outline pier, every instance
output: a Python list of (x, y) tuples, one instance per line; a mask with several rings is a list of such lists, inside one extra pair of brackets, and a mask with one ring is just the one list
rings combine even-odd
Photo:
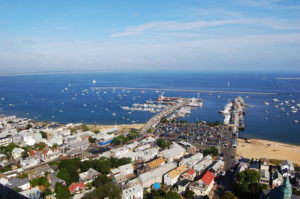
[(168, 91), (185, 92), (189, 92), (206, 93), (216, 93), (239, 94), (243, 94), (264, 95), (276, 95), (279, 93), (265, 92), (260, 92), (242, 91), (216, 91), (202, 90), (198, 90), (180, 89), (167, 89), (149, 88), (138, 88), (120, 87), (90, 87), (90, 89), (101, 90), (109, 89), (134, 90), (151, 91)]
[(176, 104), (172, 106), (172, 105), (169, 106), (165, 108), (159, 113), (154, 116), (146, 123), (142, 129), (142, 133), (147, 133), (147, 130), (151, 128), (155, 128), (160, 122), (162, 118), (167, 116), (176, 110), (183, 106), (186, 106), (188, 104), (188, 100), (187, 99), (183, 99), (183, 101)]

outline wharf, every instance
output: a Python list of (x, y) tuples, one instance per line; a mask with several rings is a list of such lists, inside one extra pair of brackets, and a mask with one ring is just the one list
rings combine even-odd
[(202, 90), (198, 90), (180, 89), (167, 89), (149, 88), (143, 88), (117, 87), (90, 87), (93, 91), (93, 89), (97, 90), (114, 89), (119, 89), (124, 90), (122, 89), (129, 90), (134, 90), (151, 91), (168, 91), (185, 92), (189, 92), (206, 93), (215, 93), (240, 94), (246, 94), (263, 95), (276, 95), (279, 93), (267, 92), (260, 92), (242, 91), (216, 91)]
[(170, 105), (168, 106), (159, 113), (154, 116), (146, 123), (142, 129), (142, 133), (146, 133), (148, 129), (153, 128), (155, 128), (160, 122), (162, 118), (167, 116), (176, 110), (183, 106), (185, 106), (187, 105), (189, 101), (187, 99), (183, 99), (183, 101), (176, 104), (172, 106), (173, 105)]

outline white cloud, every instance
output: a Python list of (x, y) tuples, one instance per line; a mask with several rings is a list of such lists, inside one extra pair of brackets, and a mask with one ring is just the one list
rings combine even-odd
[[(260, 70), (264, 69), (274, 70), (284, 66), (286, 70), (295, 70), (299, 71), (300, 67), (293, 68), (290, 64), (295, 64), (300, 63), (300, 59), (298, 53), (300, 50), (300, 33), (290, 33), (288, 34), (256, 35), (250, 35), (230, 38), (208, 39), (200, 39), (188, 41), (158, 42), (147, 42), (143, 44), (139, 42), (111, 41), (113, 42), (87, 41), (55, 42), (40, 42), (29, 49), (24, 47), (15, 52), (0, 50), (0, 63), (2, 71), (9, 70), (25, 71), (32, 70), (36, 71), (51, 70), (76, 70), (81, 69), (117, 71), (138, 70), (136, 71), (155, 70), (179, 70), (184, 68), (187, 70), (232, 70), (241, 65), (244, 69), (251, 67), (254, 70)], [(268, 65), (265, 69), (262, 65)]]
[(265, 28), (269, 28), (277, 30), (300, 30), (300, 21), (297, 19), (290, 20), (271, 18), (242, 18), (240, 19), (217, 20), (211, 21), (205, 21), (203, 20), (187, 22), (173, 21), (154, 22), (143, 24), (133, 27), (127, 28), (127, 30), (123, 32), (115, 33), (111, 34), (110, 37), (116, 37), (133, 36), (140, 35), (146, 33), (151, 33), (156, 32), (160, 33), (167, 32), (185, 31), (189, 34), (193, 34), (195, 32), (187, 32), (189, 31), (198, 30), (206, 28), (215, 27), (219, 27), (231, 25), (248, 25), (259, 26)]

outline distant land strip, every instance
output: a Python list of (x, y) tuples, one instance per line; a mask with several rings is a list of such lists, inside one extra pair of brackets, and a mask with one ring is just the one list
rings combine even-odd
[(197, 90), (179, 89), (167, 89), (149, 88), (137, 88), (119, 87), (91, 87), (89, 88), (97, 90), (106, 89), (118, 89), (135, 90), (143, 90), (157, 91), (155, 90), (162, 91), (171, 91), (188, 92), (197, 92), (202, 93), (200, 92), (209, 93), (224, 93), (241, 94), (248, 94), (265, 95), (276, 95), (279, 93), (263, 92), (252, 92), (244, 91), (246, 92), (240, 91), (215, 91), (201, 90)]
[(279, 79), (284, 80), (300, 80), (300, 77), (290, 78), (282, 77), (280, 77), (275, 79), (277, 79), (281, 80)]

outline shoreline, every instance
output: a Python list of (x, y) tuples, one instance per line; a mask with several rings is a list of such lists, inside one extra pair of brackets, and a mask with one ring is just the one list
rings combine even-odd
[(299, 165), (300, 165), (300, 146), (286, 143), (268, 140), (252, 138), (238, 138), (237, 145), (236, 159), (241, 157), (258, 159), (262, 158), (271, 159), (285, 160), (289, 160)]

